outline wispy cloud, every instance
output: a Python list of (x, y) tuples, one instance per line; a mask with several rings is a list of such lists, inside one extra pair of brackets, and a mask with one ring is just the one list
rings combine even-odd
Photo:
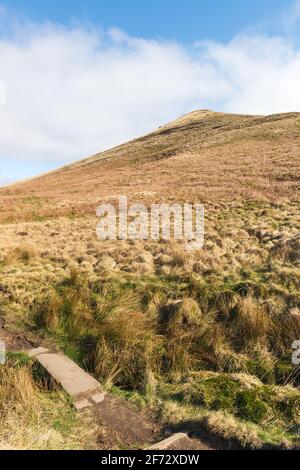
[(300, 0), (295, 0), (291, 5), (291, 6), (282, 11), (282, 13), (281, 17), (283, 26), (287, 34), (288, 33), (293, 33), (298, 24), (300, 20)]
[[(77, 25), (67, 28), (52, 24), (34, 24), (24, 20), (20, 23), (6, 12), (4, 28), (6, 32), (0, 33), (0, 78), (6, 82), (7, 92), (7, 104), (0, 107), (0, 163), (3, 168), (6, 162), (22, 160), (24, 165), (44, 162), (53, 166), (83, 157), (139, 135), (188, 111), (199, 108), (207, 108), (235, 112), (268, 114), (274, 112), (300, 110), (300, 52), (286, 36), (276, 37), (249, 34), (239, 35), (226, 44), (208, 41), (185, 47), (177, 43), (154, 41), (130, 37), (124, 32), (114, 29), (102, 31), (90, 25)], [(2, 177), (14, 177), (10, 174)]]

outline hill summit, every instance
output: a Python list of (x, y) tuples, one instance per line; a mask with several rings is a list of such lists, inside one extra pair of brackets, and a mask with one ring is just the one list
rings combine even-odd
[(257, 116), (222, 113), (206, 110), (198, 110), (185, 115), (174, 121), (159, 128), (153, 132), (124, 144), (33, 179), (22, 182), (0, 190), (0, 196), (2, 203), (0, 217), (2, 221), (18, 218), (29, 219), (34, 215), (39, 217), (61, 215), (94, 213), (95, 207), (104, 200), (113, 199), (122, 193), (132, 200), (147, 202), (158, 200), (195, 200), (203, 202), (237, 200), (257, 200), (278, 201), (286, 199), (299, 201), (300, 177), (300, 113), (277, 114), (268, 116)]

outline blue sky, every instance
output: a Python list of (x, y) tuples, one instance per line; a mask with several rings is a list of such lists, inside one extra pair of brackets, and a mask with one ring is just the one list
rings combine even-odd
[(115, 26), (124, 30), (130, 35), (151, 38), (167, 38), (185, 42), (191, 42), (207, 38), (222, 41), (229, 41), (238, 31), (254, 25), (274, 31), (278, 28), (277, 17), (294, 2), (286, 0), (166, 0), (54, 0), (11, 0), (0, 2), (10, 8), (14, 7), (36, 21), (47, 20), (66, 24), (73, 20), (87, 21), (97, 23), (105, 28)]
[(5, 103), (0, 105), (0, 185), (41, 173), (116, 145), (147, 132), (192, 110), (206, 108), (228, 112), (263, 114), (292, 111), (300, 111), (300, 0), (185, 0), (113, 0), (107, 1), (51, 0), (0, 0), (0, 103), (5, 93)]

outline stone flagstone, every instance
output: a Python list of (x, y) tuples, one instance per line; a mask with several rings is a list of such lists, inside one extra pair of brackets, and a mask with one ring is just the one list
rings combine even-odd
[(68, 394), (75, 399), (83, 398), (100, 390), (100, 384), (92, 377), (66, 356), (59, 354), (55, 354), (38, 351), (38, 353), (31, 351), (28, 353), (37, 360), (47, 371), (54, 379), (58, 383), (59, 383)]

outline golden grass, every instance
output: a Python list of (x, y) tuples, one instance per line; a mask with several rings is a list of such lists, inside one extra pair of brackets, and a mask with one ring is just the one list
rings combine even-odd
[(99, 202), (116, 201), (119, 194), (126, 195), (133, 201), (147, 203), (158, 201), (194, 201), (222, 203), (234, 200), (270, 201), (277, 202), (287, 200), (299, 201), (299, 125), (299, 114), (276, 115), (269, 117), (244, 116), (213, 113), (206, 115), (201, 112), (189, 117), (180, 125), (175, 122), (164, 128), (146, 136), (39, 178), (12, 186), (0, 190), (0, 221), (40, 220), (60, 216), (93, 215)]
[(147, 385), (148, 374), (152, 371), (157, 371), (159, 367), (159, 350), (162, 346), (162, 340), (159, 335), (155, 333), (153, 326), (152, 321), (147, 319), (142, 313), (133, 313), (129, 314), (121, 312), (110, 317), (101, 324), (97, 333), (100, 339), (97, 346), (96, 367), (95, 371), (99, 377), (105, 377), (107, 382), (138, 390), (144, 390)]
[(77, 416), (65, 396), (60, 392), (48, 392), (34, 382), (29, 367), (14, 368), (8, 365), (0, 367), (0, 449), (5, 450), (20, 449), (18, 450), (37, 449), (87, 449), (97, 448), (97, 428), (88, 415)]

